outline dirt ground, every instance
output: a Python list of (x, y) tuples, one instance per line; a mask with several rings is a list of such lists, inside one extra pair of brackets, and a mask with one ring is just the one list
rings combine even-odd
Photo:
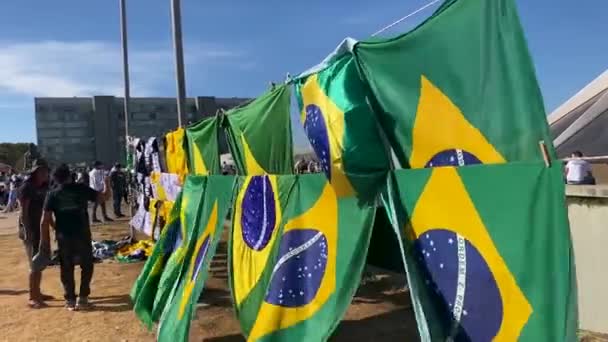
[[(44, 293), (54, 296), (55, 300), (48, 302), (49, 308), (33, 310), (27, 308), (27, 265), (22, 244), (16, 235), (17, 215), (0, 215), (0, 307), (0, 341), (155, 341), (155, 334), (146, 330), (139, 322), (133, 313), (128, 293), (144, 263), (122, 264), (111, 262), (96, 264), (91, 297), (94, 309), (87, 312), (69, 312), (63, 308), (63, 299), (58, 267), (51, 267), (44, 271), (42, 289)], [(361, 287), (346, 316), (330, 341), (418, 341), (414, 319), (407, 293), (403, 288), (403, 278), (378, 273)], [(226, 243), (221, 243), (211, 267), (211, 273), (202, 296), (202, 303), (197, 310), (196, 318), (192, 323), (190, 341), (210, 341), (221, 342), (244, 341), (240, 334), (239, 326), (233, 311), (228, 287), (227, 258)], [(126, 220), (112, 225), (96, 225), (92, 227), (94, 239), (119, 239), (127, 234)]]
[[(48, 302), (49, 308), (33, 310), (27, 308), (27, 265), (22, 244), (16, 234), (17, 215), (0, 215), (0, 313), (0, 341), (155, 341), (155, 334), (145, 329), (134, 316), (128, 294), (144, 263), (124, 264), (108, 261), (95, 265), (91, 299), (95, 309), (85, 312), (69, 312), (63, 308), (62, 292), (58, 267), (51, 267), (44, 271), (42, 287), (44, 293), (54, 296), (55, 300)], [(330, 341), (335, 342), (347, 342), (418, 341), (416, 326), (408, 295), (403, 287), (404, 279), (398, 275), (375, 272), (360, 288), (346, 314)], [(197, 310), (196, 318), (192, 323), (190, 341), (237, 342), (243, 341), (233, 310), (228, 287), (227, 258), (226, 242), (222, 242), (212, 263), (210, 275)], [(120, 239), (127, 234), (126, 220), (110, 225), (96, 225), (92, 227), (94, 239)], [(582, 332), (579, 339), (584, 342), (608, 342), (608, 336)]]

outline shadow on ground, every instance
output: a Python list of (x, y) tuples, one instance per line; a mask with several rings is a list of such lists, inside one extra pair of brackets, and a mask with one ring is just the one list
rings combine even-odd
[(4, 289), (0, 289), (0, 296), (17, 296), (28, 293), (28, 290), (20, 290)]
[(114, 312), (123, 312), (132, 310), (132, 306), (131, 301), (129, 295), (116, 295), (118, 296), (95, 297), (91, 297), (90, 300), (92, 307), (89, 311)]

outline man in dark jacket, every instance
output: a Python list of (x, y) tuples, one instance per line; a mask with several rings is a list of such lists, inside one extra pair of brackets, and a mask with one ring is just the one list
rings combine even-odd
[(127, 181), (125, 173), (123, 172), (121, 164), (117, 163), (114, 167), (110, 174), (110, 181), (113, 197), (114, 214), (118, 218), (125, 217), (121, 212), (121, 208), (122, 200), (125, 196), (127, 185)]
[(42, 274), (40, 270), (33, 269), (32, 261), (33, 257), (38, 253), (40, 242), (40, 225), (43, 209), (44, 200), (48, 189), (48, 177), (49, 173), (47, 163), (43, 160), (35, 160), (30, 172), (30, 176), (20, 187), (18, 191), (18, 198), (22, 209), (19, 218), (19, 238), (23, 240), (30, 269), (29, 274), (29, 306), (36, 309), (45, 306), (44, 300), (52, 299), (52, 297), (43, 295), (40, 289)]
[[(58, 243), (60, 260), (60, 275), (64, 290), (64, 295), (66, 302), (66, 308), (71, 311), (89, 307), (88, 297), (90, 293), (90, 285), (93, 274), (93, 258), (91, 242), (91, 234), (88, 213), (88, 202), (104, 203), (106, 195), (105, 191), (100, 193), (83, 184), (74, 184), (71, 179), (69, 167), (65, 164), (58, 167), (54, 172), (53, 177), (57, 184), (56, 188), (49, 192), (45, 201), (41, 233), (41, 247), (46, 251), (50, 251), (50, 237), (49, 228), (52, 224), (54, 215), (56, 238)], [(81, 276), (80, 288), (78, 300), (75, 291), (74, 268), (74, 260), (77, 256), (80, 260)]]

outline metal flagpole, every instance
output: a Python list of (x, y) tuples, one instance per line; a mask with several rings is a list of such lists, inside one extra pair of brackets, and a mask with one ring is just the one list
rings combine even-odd
[(128, 144), (129, 130), (129, 117), (130, 87), (128, 52), (127, 25), (126, 8), (126, 0), (120, 0), (121, 28), (122, 49), (123, 57), (124, 88), (124, 110), (125, 132), (125, 143)]
[[(129, 119), (130, 111), (129, 107), (130, 97), (130, 81), (129, 72), (128, 49), (127, 24), (126, 4), (126, 0), (120, 0), (120, 16), (121, 34), (123, 61), (124, 89), (124, 112), (125, 134), (125, 146), (126, 160), (128, 160), (129, 148)], [(129, 224), (130, 230), (130, 238), (133, 242), (135, 238), (135, 231), (133, 226)], [(131, 216), (133, 216), (133, 206), (132, 204), (134, 200), (132, 196), (130, 196), (130, 204), (129, 202)], [(132, 191), (128, 186), (127, 191)], [(126, 171), (130, 173), (130, 170)]]
[(185, 110), (185, 103), (186, 91), (185, 87), (184, 64), (181, 19), (181, 0), (171, 0), (172, 10), (172, 22), (173, 38), (175, 54), (176, 71), (177, 93), (177, 104), (178, 126), (182, 126)]

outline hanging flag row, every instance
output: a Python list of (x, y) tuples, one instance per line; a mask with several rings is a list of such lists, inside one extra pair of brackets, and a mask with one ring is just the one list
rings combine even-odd
[[(561, 164), (544, 162), (555, 158), (539, 88), (513, 0), (446, 0), (431, 17), (412, 31), (392, 39), (355, 42), (348, 40), (316, 67), (245, 105), (188, 127), (182, 134), (190, 172), (153, 253), (132, 291), (136, 314), (148, 325), (159, 322), (159, 340), (187, 340), (189, 323), (229, 208), (231, 212), (229, 245), (230, 283), (234, 308), (247, 341), (326, 341), (343, 316), (357, 288), (368, 251), (376, 213), (385, 210), (400, 249), (421, 341), (468, 340), (570, 341), (576, 339), (577, 307), (574, 264), (565, 204)], [(301, 122), (324, 173), (302, 176), (289, 175), (293, 169), (289, 90), (293, 84), (301, 115)], [(229, 146), (241, 177), (219, 176), (218, 135), (222, 128), (227, 134)], [(539, 148), (539, 142), (546, 145), (546, 157)]]
[(390, 171), (385, 181), (384, 208), (366, 204), (356, 195), (340, 196), (325, 175), (205, 176), (189, 175), (150, 258), (131, 291), (135, 313), (149, 327), (158, 322), (159, 341), (186, 341), (197, 302), (202, 293), (209, 266), (225, 227), (229, 228), (229, 280), (235, 312), (244, 336), (250, 341), (326, 341), (339, 323), (358, 288), (368, 251), (377, 210), (387, 210), (402, 249), (414, 308), (423, 340), (488, 340), (497, 339), (512, 340), (553, 341), (576, 335), (576, 301), (568, 226), (564, 208), (560, 169), (539, 163), (510, 163), (478, 167), (448, 167)]

